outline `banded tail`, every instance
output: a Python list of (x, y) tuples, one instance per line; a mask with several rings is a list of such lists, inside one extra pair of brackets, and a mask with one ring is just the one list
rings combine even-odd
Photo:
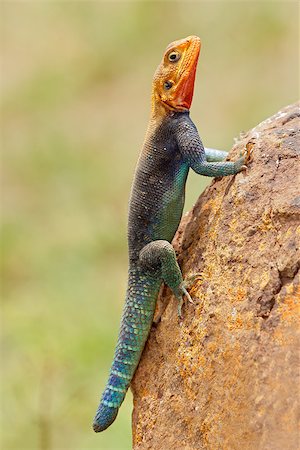
[(156, 301), (161, 282), (159, 279), (150, 277), (149, 275), (137, 270), (131, 270), (129, 274), (129, 278), (127, 294), (116, 349), (107, 384), (101, 398), (93, 423), (93, 428), (96, 433), (104, 430), (112, 424), (117, 416), (120, 407), (124, 399), (138, 364), (152, 324)]

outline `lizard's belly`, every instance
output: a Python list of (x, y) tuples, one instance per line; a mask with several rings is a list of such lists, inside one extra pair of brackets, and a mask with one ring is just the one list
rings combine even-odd
[(153, 239), (164, 239), (170, 241), (173, 239), (179, 225), (182, 215), (185, 198), (185, 185), (187, 174), (187, 169), (178, 174), (172, 185), (172, 188), (167, 190), (162, 197), (161, 206), (157, 217), (158, 219), (153, 229), (154, 234)]
[(162, 239), (170, 241), (172, 240), (176, 232), (180, 222), (184, 205), (184, 192), (180, 197), (170, 198), (164, 199), (164, 203), (160, 211), (159, 211), (157, 223), (153, 227), (154, 234), (153, 239)]
[(185, 185), (189, 167), (178, 158), (176, 161), (174, 158), (164, 165), (153, 162), (152, 166), (148, 167), (142, 159), (136, 172), (131, 194), (129, 213), (128, 230), (129, 253), (130, 259), (133, 261), (137, 259), (141, 249), (150, 242), (156, 240), (172, 240), (180, 222), (184, 205), (185, 193)]

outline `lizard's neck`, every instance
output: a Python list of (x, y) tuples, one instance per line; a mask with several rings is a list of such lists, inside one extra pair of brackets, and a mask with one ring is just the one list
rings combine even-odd
[(189, 110), (185, 108), (180, 109), (174, 108), (163, 102), (162, 102), (160, 97), (155, 91), (155, 89), (153, 89), (151, 97), (151, 111), (150, 122), (154, 123), (157, 125), (170, 118), (176, 114), (177, 113), (189, 113)]
[(172, 114), (172, 113), (171, 109), (161, 102), (161, 100), (159, 96), (155, 91), (155, 89), (152, 90), (151, 101), (151, 121), (154, 122), (161, 123), (165, 119)]

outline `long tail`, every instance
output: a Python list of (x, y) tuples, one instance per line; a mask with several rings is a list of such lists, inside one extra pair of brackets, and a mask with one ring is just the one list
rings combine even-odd
[(126, 300), (121, 323), (118, 340), (107, 384), (101, 398), (93, 423), (93, 428), (96, 433), (104, 430), (112, 424), (124, 399), (138, 364), (152, 324), (156, 301), (160, 285), (160, 281), (150, 277), (142, 272), (136, 271), (130, 271)]

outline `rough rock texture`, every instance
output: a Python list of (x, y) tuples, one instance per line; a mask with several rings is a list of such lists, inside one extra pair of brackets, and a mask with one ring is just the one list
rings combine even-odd
[(186, 303), (183, 308), (184, 320), (178, 321), (176, 301), (167, 288), (163, 289), (157, 306), (167, 305), (160, 321), (152, 330), (132, 385), (134, 396), (133, 429), (133, 449), (188, 450), (204, 449), (215, 450), (254, 449), (269, 450), (295, 450), (300, 448), (299, 434), (297, 434), (297, 413), (299, 409), (299, 308), (299, 260), (300, 170), (299, 159), (300, 141), (299, 104), (287, 107), (242, 136), (229, 155), (233, 160), (251, 138), (254, 142), (252, 162), (247, 171), (236, 176), (214, 180), (199, 199), (193, 210), (184, 218), (174, 241), (184, 275), (199, 272), (201, 276), (190, 290), (196, 305)]

